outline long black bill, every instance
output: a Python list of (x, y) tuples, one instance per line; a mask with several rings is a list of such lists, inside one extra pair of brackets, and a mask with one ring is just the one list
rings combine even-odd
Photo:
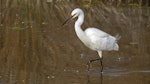
[(66, 19), (62, 25), (64, 25), (71, 19), (72, 19), (73, 16), (71, 16), (67, 19)]

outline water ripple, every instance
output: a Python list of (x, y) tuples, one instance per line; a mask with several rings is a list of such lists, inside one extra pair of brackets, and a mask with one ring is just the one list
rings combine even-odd
[(112, 69), (108, 69), (110, 70), (106, 70), (102, 73), (107, 76), (112, 76), (116, 77), (117, 76), (125, 75), (133, 73), (150, 73), (150, 70), (134, 70), (128, 71), (130, 70), (126, 70)]

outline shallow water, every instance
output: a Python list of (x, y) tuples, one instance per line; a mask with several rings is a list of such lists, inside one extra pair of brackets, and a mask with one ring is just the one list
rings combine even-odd
[(87, 62), (91, 59), (98, 58), (97, 52), (91, 50), (85, 47), (77, 37), (74, 31), (74, 21), (69, 22), (66, 26), (62, 26), (63, 21), (69, 16), (71, 10), (78, 6), (73, 6), (69, 7), (65, 4), (61, 5), (57, 4), (53, 9), (45, 8), (48, 10), (35, 10), (39, 8), (28, 9), (29, 13), (25, 11), (21, 7), (17, 9), (15, 7), (10, 9), (1, 10), (1, 14), (0, 39), (0, 84), (150, 84), (150, 48), (149, 44), (150, 42), (149, 37), (150, 33), (150, 28), (149, 24), (150, 20), (150, 14), (149, 9), (142, 9), (143, 12), (141, 14), (141, 10), (132, 8), (116, 9), (118, 8), (105, 7), (103, 8), (97, 7), (89, 9), (84, 9), (85, 13), (85, 22), (83, 26), (83, 29), (90, 26), (94, 26), (99, 28), (113, 35), (118, 33), (121, 35), (121, 39), (119, 41), (120, 50), (118, 52), (108, 51), (103, 52), (103, 63), (104, 69), (102, 73), (100, 73), (100, 62), (96, 62), (92, 63), (89, 71), (87, 71)]

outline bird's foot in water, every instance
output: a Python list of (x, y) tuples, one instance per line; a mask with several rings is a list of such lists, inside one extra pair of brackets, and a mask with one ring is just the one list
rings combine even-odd
[(89, 71), (92, 61), (93, 62), (100, 60), (101, 66), (101, 74), (103, 70), (102, 59), (103, 58), (99, 58), (97, 59), (93, 59), (88, 61), (87, 66), (87, 70)]

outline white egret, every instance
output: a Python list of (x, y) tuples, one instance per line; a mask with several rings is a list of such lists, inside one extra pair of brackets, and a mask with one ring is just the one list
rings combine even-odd
[(73, 10), (70, 17), (67, 19), (66, 20), (63, 24), (63, 25), (67, 23), (70, 19), (77, 17), (78, 17), (77, 21), (75, 23), (75, 31), (78, 37), (84, 44), (86, 46), (92, 50), (97, 51), (100, 58), (98, 59), (92, 60), (91, 59), (88, 63), (98, 60), (100, 60), (101, 64), (101, 73), (103, 69), (102, 60), (103, 56), (102, 58), (102, 51), (111, 51), (113, 50), (118, 51), (119, 49), (119, 45), (118, 47), (117, 41), (118, 41), (120, 37), (118, 36), (114, 37), (107, 33), (103, 31), (96, 28), (88, 28), (84, 31), (82, 30), (81, 25), (83, 24), (84, 20), (84, 15), (83, 11), (79, 8), (77, 8)]

